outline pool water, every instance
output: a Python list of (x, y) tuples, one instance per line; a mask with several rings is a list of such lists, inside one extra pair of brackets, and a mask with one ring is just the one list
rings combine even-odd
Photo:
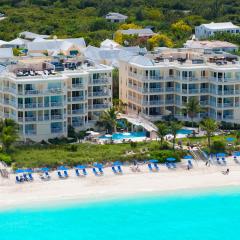
[(178, 130), (177, 134), (182, 134), (186, 135), (194, 133), (192, 132), (194, 131), (187, 129), (181, 129), (179, 130)]
[(117, 140), (130, 139), (141, 138), (146, 137), (146, 132), (128, 132), (124, 133), (115, 133), (111, 135), (105, 135), (98, 138), (103, 139), (110, 140), (108, 139)]

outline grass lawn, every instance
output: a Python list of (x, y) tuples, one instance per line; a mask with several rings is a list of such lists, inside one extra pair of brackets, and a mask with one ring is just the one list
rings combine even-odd
[[(61, 165), (74, 166), (78, 164), (85, 164), (89, 163), (98, 162), (117, 161), (115, 160), (126, 161), (136, 159), (141, 160), (146, 159), (153, 158), (159, 159), (159, 161), (165, 161), (164, 159), (170, 155), (175, 157), (179, 160), (180, 158), (179, 151), (165, 150), (159, 150), (160, 147), (159, 142), (153, 142), (143, 143), (138, 143), (134, 146), (128, 143), (123, 144), (103, 145), (97, 145), (85, 143), (74, 145), (70, 144), (66, 145), (56, 145), (28, 147), (24, 147), (16, 148), (11, 155), (13, 162), (13, 168), (27, 167), (31, 168), (44, 167), (56, 167)], [(130, 155), (125, 154), (130, 151), (132, 151), (136, 154)], [(144, 153), (143, 150), (147, 150)]]

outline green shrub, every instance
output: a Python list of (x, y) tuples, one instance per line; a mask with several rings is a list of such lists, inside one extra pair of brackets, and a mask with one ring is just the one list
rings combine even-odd
[(212, 144), (211, 148), (211, 152), (214, 153), (225, 152), (225, 143), (222, 141), (214, 141)]
[(0, 153), (0, 161), (1, 161), (7, 164), (7, 165), (11, 165), (13, 161), (12, 162), (11, 156), (8, 155), (3, 153)]

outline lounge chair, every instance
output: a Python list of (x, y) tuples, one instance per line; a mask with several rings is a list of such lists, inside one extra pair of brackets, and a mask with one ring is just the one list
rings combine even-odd
[(221, 165), (220, 159), (218, 158), (216, 159), (218, 164)]
[(171, 162), (172, 169), (173, 168), (177, 168), (176, 163), (175, 162)]
[(94, 167), (93, 169), (93, 174), (94, 172), (95, 176), (99, 176), (99, 175), (96, 169)]
[(117, 174), (117, 172), (114, 166), (112, 166), (112, 170), (114, 174)]
[(21, 178), (20, 180), (19, 176), (16, 176), (16, 183), (22, 183)]
[(26, 174), (23, 174), (23, 177), (24, 181), (29, 181), (29, 180)]
[(102, 169), (103, 168), (99, 168), (100, 175), (101, 173), (103, 176), (104, 173)]
[(122, 175), (123, 172), (121, 168), (121, 166), (117, 166), (119, 173), (121, 173)]
[(153, 171), (152, 166), (149, 162), (148, 167), (151, 172)]
[(66, 170), (64, 170), (64, 175), (66, 178), (69, 177), (69, 176)]
[(226, 164), (226, 161), (224, 156), (222, 159), (223, 164), (227, 165)]
[(171, 169), (171, 166), (169, 162), (166, 162), (166, 167), (169, 169)]
[(189, 168), (193, 168), (193, 164), (192, 164), (191, 160), (188, 160), (188, 164)]
[(31, 173), (29, 173), (28, 176), (30, 181), (33, 181), (35, 179), (33, 178)]
[(84, 175), (85, 177), (87, 174), (87, 172), (85, 168), (82, 170)]
[(80, 174), (78, 169), (76, 169), (75, 172), (76, 172), (76, 176), (78, 176), (79, 178)]
[(62, 178), (60, 179), (64, 178), (59, 170), (57, 173), (59, 178)]
[(157, 163), (154, 163), (154, 166), (157, 171), (159, 171), (159, 167), (158, 167)]
[(51, 178), (48, 172), (45, 172), (45, 175), (47, 179), (50, 179)]

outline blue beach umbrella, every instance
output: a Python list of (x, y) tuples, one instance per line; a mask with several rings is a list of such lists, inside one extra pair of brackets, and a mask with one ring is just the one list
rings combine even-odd
[(97, 163), (96, 163), (92, 165), (95, 167), (98, 168), (103, 168), (103, 164)]
[(158, 163), (158, 160), (156, 159), (152, 159), (148, 161), (151, 163)]
[(59, 168), (58, 166), (58, 170), (64, 171), (69, 169), (68, 168), (64, 166), (60, 166)]
[(33, 173), (33, 170), (31, 169), (25, 169), (24, 172), (29, 173)]
[(235, 151), (234, 156), (240, 156), (240, 152), (236, 152)]
[(121, 166), (122, 164), (123, 163), (119, 161), (115, 161), (113, 164), (113, 166)]
[(190, 155), (186, 155), (185, 157), (184, 155), (184, 159), (189, 160), (194, 158)]
[(16, 174), (23, 173), (25, 171), (22, 169), (17, 169), (15, 172)]
[(81, 170), (87, 168), (83, 165), (77, 165), (76, 168)]
[(227, 155), (224, 153), (217, 153), (216, 156), (219, 157), (225, 157)]
[(171, 162), (176, 161), (176, 158), (170, 157), (166, 159), (167, 161)]
[(49, 170), (49, 168), (45, 167), (40, 170), (43, 172), (48, 172)]

